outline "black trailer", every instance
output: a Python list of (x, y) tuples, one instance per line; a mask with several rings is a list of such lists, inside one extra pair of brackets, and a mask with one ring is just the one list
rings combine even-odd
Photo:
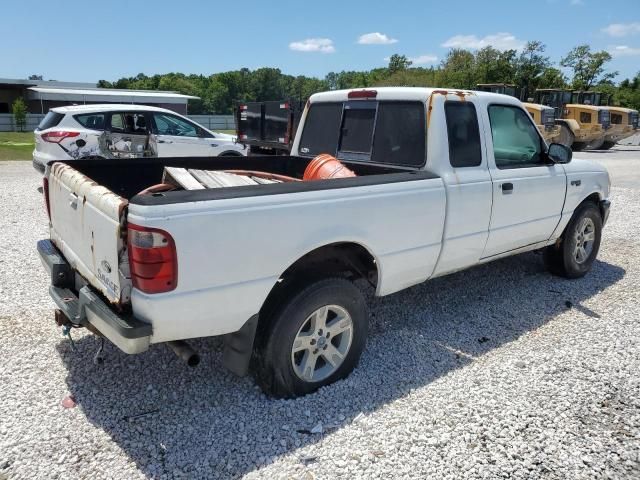
[(235, 117), (238, 142), (245, 144), (249, 147), (249, 154), (271, 155), (287, 155), (290, 151), (295, 134), (304, 106), (304, 102), (296, 100), (284, 100), (280, 101), (250, 102), (241, 102), (237, 104)]

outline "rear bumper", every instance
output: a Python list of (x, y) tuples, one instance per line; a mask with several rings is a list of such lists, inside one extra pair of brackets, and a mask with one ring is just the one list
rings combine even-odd
[(120, 349), (124, 352), (130, 354), (140, 353), (148, 349), (152, 332), (152, 326), (133, 317), (116, 312), (97, 294), (87, 285), (75, 290), (75, 273), (66, 260), (49, 240), (42, 240), (37, 243), (37, 249), (44, 267), (50, 273), (51, 283), (49, 290), (50, 295), (60, 310), (75, 324), (81, 326), (89, 323)]

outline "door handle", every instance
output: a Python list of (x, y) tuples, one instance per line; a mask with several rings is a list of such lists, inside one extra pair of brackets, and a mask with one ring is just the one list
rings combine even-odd
[(158, 140), (158, 143), (165, 143), (169, 144), (174, 142), (171, 140)]
[(503, 194), (511, 194), (513, 191), (513, 184), (511, 183), (505, 183), (501, 184), (501, 187)]

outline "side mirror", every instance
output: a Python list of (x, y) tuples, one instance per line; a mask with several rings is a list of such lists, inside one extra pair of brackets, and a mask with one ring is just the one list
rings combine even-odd
[(568, 147), (564, 145), (557, 143), (552, 143), (548, 149), (547, 155), (554, 163), (559, 164), (566, 164), (570, 162), (572, 158), (572, 150)]

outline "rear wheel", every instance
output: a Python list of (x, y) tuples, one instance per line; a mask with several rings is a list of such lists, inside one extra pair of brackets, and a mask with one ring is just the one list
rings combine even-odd
[(580, 151), (585, 149), (587, 145), (587, 143), (583, 142), (574, 142), (571, 147), (573, 151)]
[(546, 248), (544, 252), (545, 265), (551, 273), (568, 278), (578, 278), (583, 276), (590, 270), (599, 250), (602, 230), (602, 218), (598, 208), (593, 202), (586, 202), (578, 207), (566, 228), (559, 242)]
[(605, 150), (609, 150), (610, 149), (616, 145), (616, 142), (612, 142), (606, 141), (602, 143), (601, 149)]
[(574, 142), (575, 138), (574, 134), (568, 126), (564, 124), (560, 124), (560, 132), (556, 139), (556, 143), (559, 143), (569, 148), (570, 148)]
[(307, 394), (347, 376), (356, 366), (366, 342), (368, 327), (365, 299), (359, 289), (351, 282), (342, 278), (331, 278), (314, 282), (291, 296), (265, 320), (268, 324), (261, 344), (257, 345), (254, 354), (254, 368), (256, 380), (264, 392), (275, 397), (291, 398)]

